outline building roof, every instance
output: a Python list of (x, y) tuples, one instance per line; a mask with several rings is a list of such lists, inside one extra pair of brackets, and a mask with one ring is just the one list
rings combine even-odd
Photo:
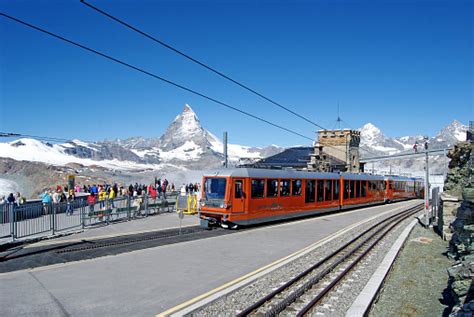
[[(289, 148), (280, 153), (261, 160), (246, 167), (267, 168), (293, 168), (297, 169), (306, 168), (310, 161), (310, 157), (314, 154), (314, 147), (292, 147), (294, 148)], [(332, 166), (344, 166), (347, 164), (345, 162), (326, 153), (326, 161)]]

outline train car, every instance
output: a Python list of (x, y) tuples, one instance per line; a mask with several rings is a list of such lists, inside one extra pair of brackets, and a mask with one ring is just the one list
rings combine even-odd
[(425, 185), (424, 180), (420, 178), (416, 178), (415, 181), (415, 189), (416, 197), (419, 198), (424, 199), (425, 195)]
[(344, 174), (260, 169), (237, 168), (239, 169), (225, 169), (213, 171), (204, 175), (200, 214), (202, 225), (207, 226), (208, 222), (220, 224), (225, 227), (235, 228), (240, 225), (247, 225), (320, 213), (376, 204), (384, 202), (385, 196), (384, 178), (380, 176), (374, 176), (362, 174)]
[[(399, 201), (404, 200), (416, 198), (422, 198), (419, 191), (420, 183), (423, 183), (420, 179), (404, 177), (396, 176), (385, 176), (386, 190), (386, 200), (389, 202)], [(425, 186), (420, 186), (423, 188)]]
[(341, 208), (364, 206), (383, 203), (385, 202), (385, 190), (386, 190), (384, 178), (383, 176), (360, 174), (341, 173), (341, 179), (343, 191), (343, 199), (341, 204)]

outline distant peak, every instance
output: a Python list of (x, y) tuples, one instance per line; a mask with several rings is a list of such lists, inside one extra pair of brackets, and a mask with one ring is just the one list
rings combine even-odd
[(464, 125), (463, 123), (456, 119), (455, 119), (448, 125), (451, 126), (463, 127)]
[(194, 113), (194, 112), (190, 105), (186, 103), (183, 110), (183, 114), (185, 112), (190, 112)]
[(364, 132), (368, 131), (372, 131), (376, 133), (380, 133), (380, 129), (371, 123), (369, 122), (370, 123), (366, 123), (360, 130)]
[(370, 123), (366, 123), (362, 128), (366, 128), (370, 129), (373, 128), (377, 128), (375, 125), (369, 122)]

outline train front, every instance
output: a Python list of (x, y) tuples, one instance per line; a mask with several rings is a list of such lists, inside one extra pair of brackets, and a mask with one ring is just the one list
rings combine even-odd
[(217, 176), (208, 176), (204, 175), (202, 182), (202, 197), (200, 203), (200, 218), (201, 226), (208, 227), (213, 224), (226, 226), (230, 215), (230, 203), (228, 186), (229, 188), (231, 182), (229, 177)]

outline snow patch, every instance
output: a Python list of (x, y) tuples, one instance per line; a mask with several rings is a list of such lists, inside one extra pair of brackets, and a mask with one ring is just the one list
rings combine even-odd
[(202, 149), (198, 146), (192, 141), (186, 141), (183, 145), (177, 148), (170, 151), (160, 151), (160, 156), (163, 160), (167, 161), (175, 159), (184, 160), (196, 160), (200, 158), (202, 153), (203, 153)]
[(0, 197), (4, 196), (6, 197), (11, 193), (15, 193), (19, 191), (20, 187), (16, 182), (9, 180), (0, 178)]

